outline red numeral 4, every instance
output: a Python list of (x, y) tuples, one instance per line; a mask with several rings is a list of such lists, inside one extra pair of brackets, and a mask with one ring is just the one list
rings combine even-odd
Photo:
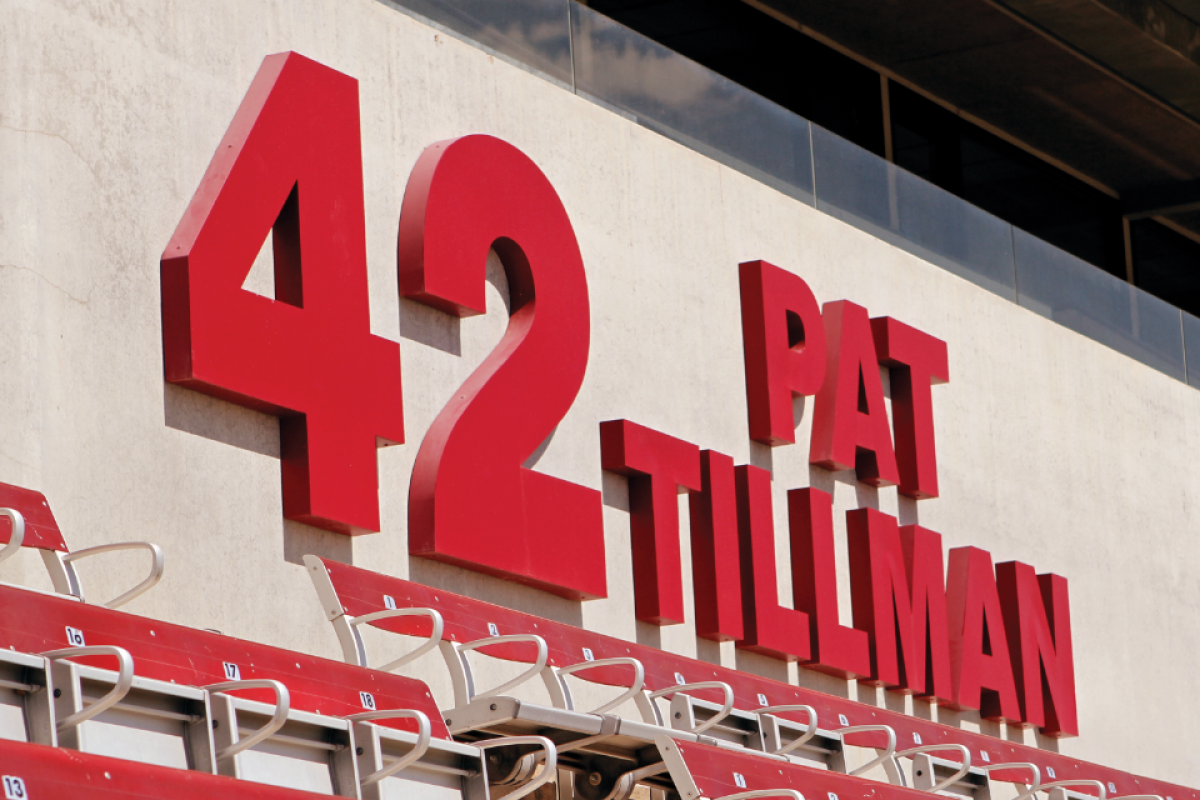
[[(250, 87), (162, 259), (164, 358), (167, 381), (280, 416), (284, 516), (347, 535), (379, 530), (376, 445), (403, 442), (399, 345), (370, 334), (369, 323), (359, 111), (356, 80), (293, 53), (268, 56)], [(276, 300), (268, 299), (241, 288), (262, 244), (273, 230)]]

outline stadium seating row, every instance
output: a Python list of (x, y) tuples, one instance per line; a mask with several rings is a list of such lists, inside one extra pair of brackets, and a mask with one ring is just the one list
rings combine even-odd
[[(163, 567), (162, 551), (144, 542), (80, 552), (137, 547), (152, 553), (152, 574), (135, 588), (103, 606), (85, 602), (69, 551), (43, 495), (0, 483), (0, 561), (22, 545), (43, 551), (57, 594), (0, 584), (0, 786), (5, 800), (87, 797), (215, 796), (269, 800), (329, 795), (377, 800), (399, 796), (421, 800), (513, 800), (536, 793), (541, 800), (629, 800), (642, 792), (657, 800), (750, 800), (761, 797), (819, 800), (916, 800), (927, 792), (988, 800), (1032, 800), (1038, 791), (1055, 800), (1198, 800), (1190, 790), (748, 674), (312, 556), (305, 559), (322, 607), (342, 646), (345, 664), (114, 610), (158, 581)], [(440, 709), (426, 683), (394, 672), (436, 649), (449, 670), (454, 697), (452, 709)], [(407, 652), (376, 668), (369, 661), (363, 626), (403, 636)], [(479, 657), (518, 664), (519, 674), (484, 686)], [(579, 708), (579, 680), (604, 699), (592, 709)], [(530, 700), (533, 685), (549, 703)]]
[[(991, 797), (993, 781), (1013, 785), (1016, 796), (1040, 791), (1083, 798), (1195, 797), (1191, 790), (1035, 748), (723, 667), (355, 567), (308, 556), (306, 562), (327, 618), (332, 622), (348, 663), (370, 665), (360, 627), (366, 625), (424, 641), (408, 655), (383, 667), (391, 670), (414, 655), (439, 647), (455, 689), (455, 707), (444, 712), (451, 733), (465, 738), (553, 730), (566, 764), (574, 758), (563, 751), (620, 748), (625, 758), (664, 732), (680, 745), (734, 748), (744, 757), (783, 756), (791, 763), (856, 775), (880, 770), (895, 785), (983, 798)], [(468, 654), (476, 651), (494, 658), (530, 664), (529, 669), (498, 687), (478, 686)], [(622, 690), (610, 701), (586, 714), (575, 707), (567, 676)], [(507, 696), (537, 678), (543, 682), (553, 703), (550, 708)], [(858, 767), (851, 766), (846, 756), (848, 744), (876, 750), (876, 757)], [(641, 719), (616, 718), (606, 712), (632, 699)], [(660, 698), (670, 702), (665, 713)]]

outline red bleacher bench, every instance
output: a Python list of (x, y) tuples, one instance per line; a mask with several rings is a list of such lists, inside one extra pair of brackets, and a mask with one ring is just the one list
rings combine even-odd
[[(494, 741), (497, 758), (484, 760), (480, 746), (454, 742), (427, 686), (421, 681), (85, 604), (53, 594), (0, 585), (0, 738), (17, 739), (78, 751), (348, 797), (378, 799), (389, 786), (409, 795), (448, 800), (488, 800), (490, 783), (518, 782), (528, 791), (554, 777), (554, 746), (542, 737)], [(529, 780), (539, 763), (549, 767), (541, 777)]]
[(660, 737), (655, 741), (665, 769), (681, 800), (749, 800), (756, 797), (790, 798), (794, 800), (924, 800), (924, 795), (914, 789), (882, 785), (878, 782), (795, 764), (783, 757), (697, 744), (681, 743), (668, 737)]
[(315, 800), (321, 796), (313, 793), (196, 772), (189, 772), (37, 744), (0, 740), (0, 797), (22, 800), (198, 800)]
[[(619, 746), (635, 751), (664, 733), (681, 745), (716, 745), (785, 756), (789, 762), (820, 766), (833, 771), (862, 773), (879, 766), (894, 783), (984, 797), (992, 779), (1087, 797), (1193, 797), (1191, 790), (1017, 743), (1010, 742), (697, 660), (310, 555), (305, 560), (327, 618), (333, 625), (348, 663), (370, 666), (359, 628), (365, 624), (397, 634), (424, 639), (416, 651), (440, 648), (455, 689), (455, 707), (445, 712), (451, 732), (472, 738), (557, 728), (560, 754)], [(566, 676), (614, 688), (615, 700), (635, 699), (641, 721), (612, 717), (612, 702), (589, 713), (575, 708)], [(468, 654), (477, 651), (496, 658), (530, 665), (522, 674), (498, 687), (477, 687)], [(550, 692), (553, 708), (504, 695), (538, 676)], [(847, 768), (844, 745), (875, 748), (877, 756), (854, 771)], [(404, 656), (384, 666), (390, 669), (409, 660)], [(670, 699), (669, 711), (664, 715), (659, 699)], [(908, 775), (899, 767), (902, 757), (909, 766)]]
[[(882, 787), (875, 782), (794, 764), (778, 756), (712, 747), (700, 744), (682, 744), (668, 737), (660, 737), (655, 741), (665, 769), (681, 800), (749, 800), (767, 797), (818, 800), (919, 800), (923, 795), (911, 788), (890, 786)], [(1017, 795), (1017, 800), (1026, 800), (1039, 791), (1046, 792), (1052, 800), (1063, 800), (1076, 787), (1092, 787), (1100, 800), (1107, 800), (1107, 787), (1101, 781), (1065, 779), (1043, 783), (1039, 781), (1037, 768), (1032, 768), (1032, 784)], [(993, 765), (994, 771), (1017, 772), (1030, 770), (1030, 764), (1003, 763)], [(1121, 800), (1164, 800), (1157, 795), (1125, 795)]]

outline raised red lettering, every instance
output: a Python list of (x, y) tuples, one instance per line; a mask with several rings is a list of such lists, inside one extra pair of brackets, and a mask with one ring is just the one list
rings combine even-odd
[(613, 420), (600, 424), (603, 469), (628, 476), (636, 617), (640, 620), (662, 626), (684, 622), (684, 606), (678, 511), (678, 488), (682, 487), (696, 491), (701, 488), (700, 449), (695, 445), (625, 420)]
[(1033, 566), (1014, 561), (996, 565), (997, 584), (1003, 607), (1014, 672), (1024, 720), (1051, 736), (1078, 736), (1078, 729), (1067, 579), (1051, 574), (1036, 575)]
[[(357, 81), (292, 52), (265, 58), (161, 260), (165, 380), (280, 417), (284, 516), (346, 535), (379, 531), (376, 445), (404, 441), (399, 346), (370, 333)], [(268, 233), (274, 231), (275, 300), (241, 289)]]
[(774, 446), (795, 442), (795, 425), (792, 395), (811, 396), (821, 388), (826, 372), (826, 347), (823, 323), (818, 303), (806, 283), (798, 276), (761, 260), (740, 264), (741, 302), (750, 438)]
[(916, 525), (897, 527), (896, 518), (872, 509), (860, 509), (847, 513), (851, 579), (855, 626), (868, 632), (871, 640), (871, 681), (901, 692), (948, 702), (953, 698), (941, 535)]
[(808, 613), (813, 662), (808, 668), (849, 679), (868, 675), (870, 671), (870, 655), (867, 635), (864, 631), (840, 625), (834, 543), (832, 497), (827, 493), (812, 487), (788, 491), (794, 590), (796, 608)]
[(779, 605), (775, 552), (773, 509), (770, 472), (753, 466), (743, 464), (735, 469), (741, 554), (743, 605), (745, 624), (745, 638), (737, 647), (788, 661), (809, 661), (811, 652), (808, 614)]
[(570, 220), (548, 179), (529, 158), (512, 146), (491, 136), (474, 135), (430, 145), (416, 162), (403, 202), (398, 243), (399, 286), (403, 295), (460, 317), (485, 312), (485, 264), (490, 248), (500, 256), (509, 282), (510, 320), (502, 341), (459, 389), (431, 426), (416, 457), (409, 496), (409, 552), (528, 584), (575, 599), (606, 596), (606, 575), (600, 492), (525, 468), (522, 464), (550, 434), (574, 401), (586, 371), (590, 332), (590, 313), (584, 267)]
[(713, 450), (703, 450), (701, 454), (701, 491), (690, 494), (689, 501), (696, 634), (701, 637), (719, 641), (744, 639), (737, 506), (733, 459)]
[(976, 547), (962, 547), (949, 550), (947, 586), (949, 637), (954, 687), (953, 706), (980, 710), (984, 718), (1021, 722), (1021, 716), (1001, 607), (990, 554)]
[(858, 480), (877, 486), (897, 484), (899, 479), (870, 324), (866, 309), (848, 301), (838, 301), (824, 304), (823, 316), (825, 324), (829, 373), (815, 400), (810, 458), (812, 464), (831, 470), (855, 468)]
[(870, 320), (879, 361), (889, 367), (895, 446), (899, 475), (899, 493), (918, 499), (938, 497), (938, 483), (931, 385), (948, 383), (949, 377), (946, 343), (888, 316)]

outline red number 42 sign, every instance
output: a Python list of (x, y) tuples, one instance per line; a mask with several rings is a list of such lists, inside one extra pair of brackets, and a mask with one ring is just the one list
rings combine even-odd
[[(404, 442), (399, 345), (370, 333), (357, 81), (292, 52), (265, 59), (161, 260), (165, 373), (168, 381), (280, 417), (284, 516), (348, 535), (380, 530), (376, 446)], [(485, 264), (489, 250), (497, 251), (510, 283), (510, 322), (502, 340), (434, 421), (419, 450), (409, 490), (409, 551), (519, 581), (574, 598), (605, 596), (605, 575), (600, 493), (521, 466), (570, 409), (583, 380), (589, 348), (589, 303), (582, 259), (567, 213), (545, 175), (519, 150), (491, 136), (470, 136), (429, 146), (415, 167), (404, 198), (397, 244), (400, 293), (456, 317), (484, 313)], [(257, 295), (241, 287), (268, 233), (273, 233), (275, 300)]]

